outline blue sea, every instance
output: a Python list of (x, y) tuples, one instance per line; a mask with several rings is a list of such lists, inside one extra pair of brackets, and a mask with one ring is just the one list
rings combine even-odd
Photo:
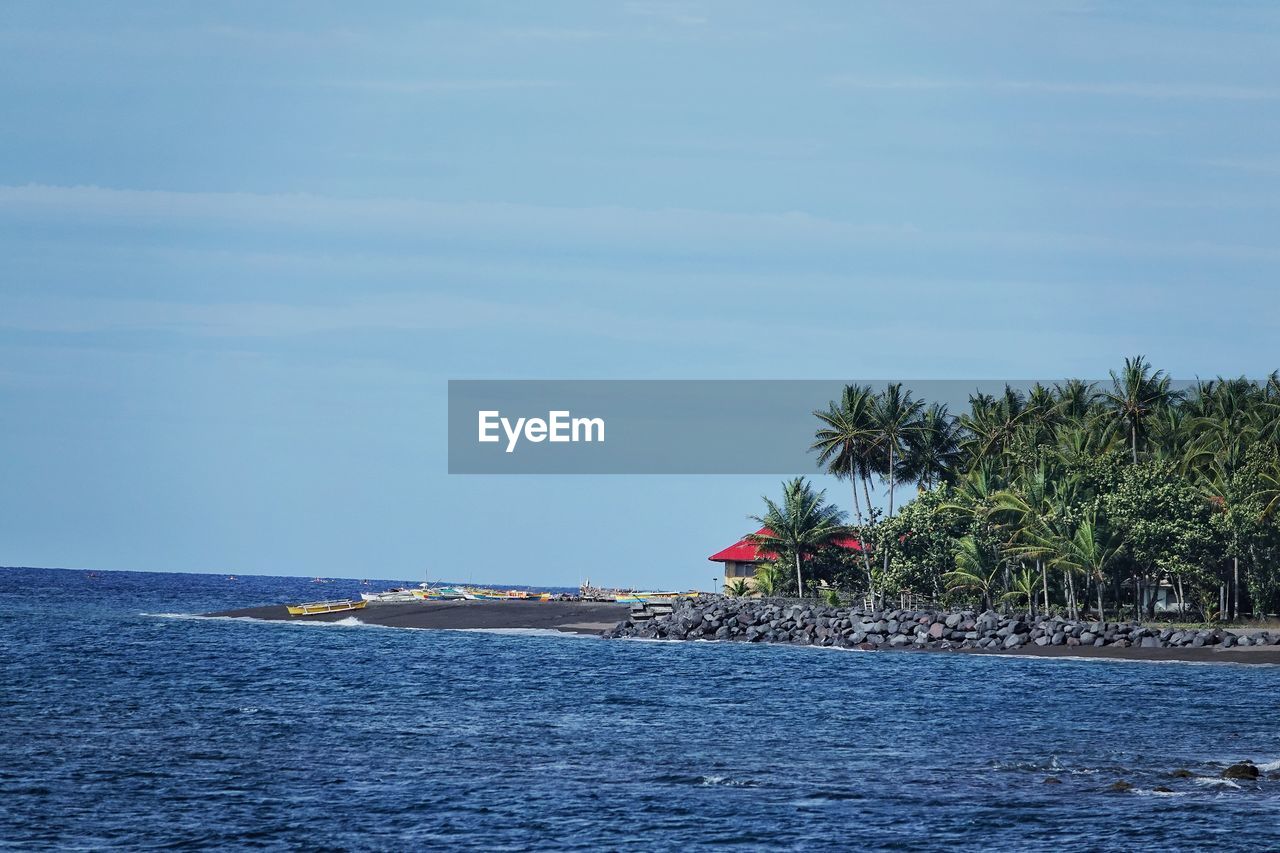
[[(1217, 778), (1226, 763), (1250, 758), (1268, 771), (1280, 770), (1280, 668), (876, 653), (705, 643), (670, 644), (519, 633), (430, 631), (195, 618), (202, 611), (357, 592), (355, 580), (314, 587), (306, 579), (4, 569), (0, 571), (0, 846), (27, 849), (178, 848), (489, 849), (974, 849), (1280, 849), (1280, 780), (1228, 783)], [(1135, 786), (1126, 794), (1107, 791), (1120, 778)]]

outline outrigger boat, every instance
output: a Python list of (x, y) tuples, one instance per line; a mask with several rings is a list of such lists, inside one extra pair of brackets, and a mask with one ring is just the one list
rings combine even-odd
[(460, 600), (467, 597), (465, 593), (452, 587), (428, 587), (424, 585), (418, 589), (409, 591), (413, 599), (422, 600)]
[(368, 602), (363, 600), (358, 601), (348, 599), (344, 600), (305, 603), (296, 605), (287, 605), (288, 614), (294, 616), (315, 615), (364, 609)]
[(620, 593), (614, 596), (614, 601), (618, 603), (635, 604), (643, 604), (653, 602), (673, 602), (682, 598), (692, 598), (697, 596), (697, 592), (682, 593), (678, 592), (633, 592), (631, 593)]
[(417, 600), (417, 596), (415, 591), (407, 588), (395, 588), (387, 591), (376, 593), (368, 593), (362, 592), (361, 597), (363, 601), (373, 603), (388, 603), (411, 602)]

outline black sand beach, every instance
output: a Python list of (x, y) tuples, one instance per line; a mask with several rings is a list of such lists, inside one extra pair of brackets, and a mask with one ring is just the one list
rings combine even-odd
[(362, 610), (304, 616), (290, 616), (284, 605), (263, 606), (204, 614), (208, 616), (306, 622), (334, 622), (353, 617), (366, 624), (391, 627), (453, 629), (547, 629), (580, 634), (598, 634), (613, 627), (629, 613), (629, 606), (610, 603), (589, 602), (461, 600), (371, 604)]
[[(205, 616), (305, 622), (334, 622), (353, 617), (366, 624), (390, 627), (452, 629), (545, 629), (577, 634), (594, 635), (611, 629), (630, 612), (627, 605), (591, 602), (494, 601), (437, 601), (406, 603), (372, 604), (362, 610), (307, 616), (290, 616), (283, 604), (209, 613)], [(952, 650), (964, 654), (1080, 658), (1159, 662), (1164, 661), (1280, 665), (1280, 646), (1263, 646), (1223, 648), (1219, 646), (1172, 648), (1026, 646), (1013, 650)], [(935, 649), (886, 649), (876, 651), (916, 653), (944, 653)]]

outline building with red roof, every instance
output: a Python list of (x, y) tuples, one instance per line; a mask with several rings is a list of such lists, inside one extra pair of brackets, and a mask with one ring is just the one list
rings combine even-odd
[[(763, 561), (775, 559), (776, 554), (766, 551), (762, 551), (751, 540), (751, 536), (761, 536), (772, 535), (772, 531), (767, 527), (763, 527), (755, 533), (744, 537), (736, 543), (708, 557), (709, 561), (724, 563), (724, 579), (726, 584), (735, 579), (745, 579), (749, 582), (754, 577), (757, 565)], [(846, 537), (833, 540), (833, 544), (854, 551), (863, 551), (863, 543), (856, 538)]]

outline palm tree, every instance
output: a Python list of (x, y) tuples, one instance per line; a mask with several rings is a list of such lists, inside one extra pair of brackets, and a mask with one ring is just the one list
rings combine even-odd
[(766, 529), (763, 533), (753, 534), (748, 538), (759, 550), (789, 556), (794, 560), (798, 596), (804, 596), (802, 561), (820, 547), (850, 532), (844, 523), (845, 513), (825, 501), (825, 491), (816, 492), (803, 476), (783, 483), (783, 499), (780, 505), (764, 496), (766, 511), (763, 516), (751, 516)]
[(1079, 379), (1072, 379), (1062, 384), (1055, 384), (1054, 391), (1058, 415), (1061, 421), (1066, 422), (1082, 423), (1090, 417), (1098, 400), (1098, 394), (1093, 383), (1089, 383)]
[(872, 418), (876, 432), (876, 446), (882, 455), (883, 469), (888, 483), (888, 515), (892, 518), (894, 511), (895, 475), (899, 460), (906, 448), (907, 439), (919, 430), (919, 418), (925, 402), (914, 399), (910, 391), (904, 391), (901, 383), (889, 383), (881, 394), (876, 397), (872, 412)]
[(950, 415), (945, 404), (934, 402), (925, 409), (918, 422), (918, 428), (907, 435), (905, 452), (899, 466), (899, 477), (903, 480), (915, 481), (921, 488), (930, 489), (938, 482), (952, 480), (961, 460), (960, 441), (960, 428), (955, 418)]
[(752, 585), (744, 578), (737, 578), (730, 582), (725, 584), (725, 592), (728, 596), (737, 598), (748, 597), (753, 593)]
[[(863, 522), (863, 515), (858, 496), (858, 482), (861, 478), (869, 516), (872, 508), (867, 482), (871, 472), (871, 459), (878, 436), (873, 418), (874, 398), (870, 386), (845, 385), (839, 404), (831, 402), (826, 411), (816, 411), (812, 414), (821, 422), (810, 450), (818, 452), (818, 463), (826, 466), (828, 473), (842, 479), (847, 477), (850, 483), (854, 516), (860, 526)], [(861, 550), (870, 593), (874, 596), (874, 581), (868, 551)]]
[(872, 415), (874, 397), (869, 386), (845, 385), (839, 404), (830, 402), (826, 411), (814, 411), (813, 415), (822, 423), (809, 450), (819, 452), (818, 464), (826, 466), (828, 473), (842, 479), (847, 477), (851, 481), (854, 512), (861, 518), (861, 514), (855, 478), (866, 473), (870, 451), (877, 438)]
[(987, 549), (981, 546), (973, 535), (967, 535), (956, 541), (954, 553), (956, 568), (941, 577), (948, 591), (966, 590), (978, 593), (982, 600), (984, 609), (991, 609), (991, 594), (1002, 561)]
[(1103, 599), (1103, 587), (1105, 583), (1105, 573), (1123, 544), (1120, 536), (1099, 524), (1095, 513), (1089, 511), (1083, 518), (1070, 538), (1060, 541), (1061, 554), (1054, 563), (1086, 574), (1096, 580), (1099, 618), (1104, 618)]
[(1178, 395), (1170, 389), (1170, 378), (1161, 370), (1152, 372), (1152, 366), (1141, 355), (1127, 360), (1121, 373), (1111, 372), (1112, 389), (1103, 393), (1104, 403), (1116, 422), (1125, 424), (1131, 441), (1132, 458), (1135, 465), (1138, 460), (1138, 438), (1144, 431), (1149, 418), (1178, 399)]
[(1036, 613), (1035, 600), (1037, 593), (1037, 578), (1031, 569), (1025, 567), (1019, 572), (1013, 576), (1011, 588), (1000, 597), (1001, 602), (1010, 601), (1016, 603), (1023, 603), (1030, 607), (1033, 617)]
[(992, 495), (993, 506), (992, 515), (1005, 518), (1005, 527), (1010, 531), (1007, 544), (1010, 553), (1036, 559), (1036, 572), (1041, 582), (1044, 610), (1048, 612), (1050, 605), (1047, 579), (1048, 573), (1044, 561), (1053, 551), (1043, 544), (1051, 538), (1046, 520), (1051, 510), (1049, 484), (1043, 467), (1024, 475), (1018, 489), (1004, 489)]
[(1032, 419), (1035, 412), (1028, 408), (1025, 396), (1011, 386), (1006, 385), (1003, 394), (998, 398), (983, 394), (975, 394), (970, 397), (970, 412), (961, 416), (960, 421), (967, 437), (963, 445), (969, 456), (971, 466), (986, 461), (998, 462), (1003, 470), (1008, 471), (1007, 458), (1024, 428)]
[(763, 597), (768, 598), (777, 597), (785, 584), (785, 569), (776, 562), (768, 561), (758, 564), (753, 578), (754, 590)]
[[(898, 461), (906, 447), (907, 438), (918, 431), (920, 414), (925, 402), (914, 399), (910, 391), (904, 391), (901, 383), (890, 383), (875, 399), (872, 417), (877, 433), (876, 445), (882, 454), (883, 471), (887, 479), (888, 493), (888, 517), (892, 519), (894, 512), (894, 502), (895, 478)], [(883, 547), (883, 572), (888, 575), (891, 548)]]
[(1262, 472), (1260, 476), (1264, 487), (1258, 491), (1254, 498), (1263, 502), (1263, 509), (1259, 520), (1264, 521), (1271, 519), (1280, 508), (1280, 456), (1272, 462), (1270, 470)]

